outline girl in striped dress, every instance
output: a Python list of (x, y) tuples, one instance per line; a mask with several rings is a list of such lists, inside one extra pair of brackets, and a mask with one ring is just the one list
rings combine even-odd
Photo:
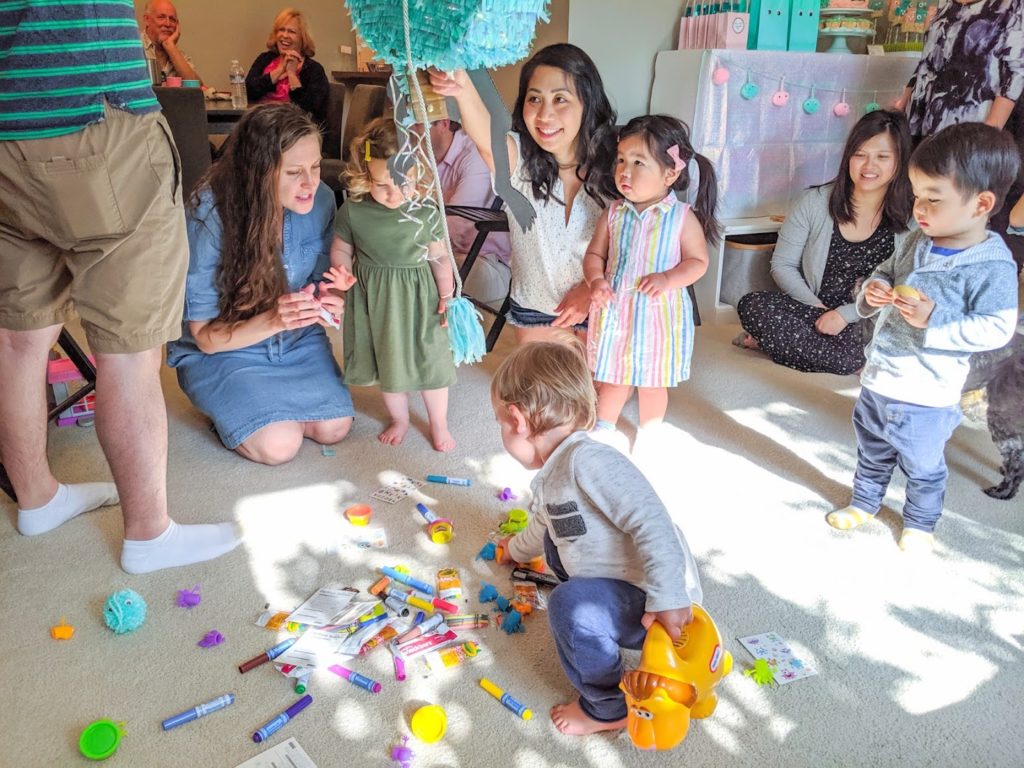
[[(686, 125), (673, 117), (657, 115), (633, 118), (620, 133), (614, 172), (615, 185), (625, 199), (613, 203), (595, 232), (584, 259), (584, 277), (591, 290), (592, 303), (588, 336), (588, 361), (599, 386), (597, 414), (599, 428), (613, 429), (635, 386), (638, 392), (640, 427), (661, 422), (667, 409), (668, 388), (688, 378), (693, 342), (692, 307), (686, 288), (704, 274), (708, 265), (706, 240), (716, 241), (720, 227), (715, 219), (716, 179), (712, 163), (692, 149)], [(699, 170), (698, 190), (692, 206), (677, 199), (675, 192), (687, 190), (691, 180), (688, 167), (692, 159)]]

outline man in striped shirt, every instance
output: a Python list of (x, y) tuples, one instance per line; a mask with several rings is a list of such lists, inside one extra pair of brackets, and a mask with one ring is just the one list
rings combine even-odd
[[(27, 536), (46, 532), (91, 509), (120, 502), (125, 524), (121, 568), (134, 574), (211, 559), (230, 550), (239, 543), (232, 524), (180, 526), (168, 517), (166, 496), (167, 420), (159, 376), (163, 342), (179, 337), (188, 256), (177, 153), (151, 88), (131, 0), (101, 0), (67, 3), (56, 0), (8, 0), (0, 3), (0, 368), (4, 373), (4, 391), (0, 401), (0, 455), (18, 498), (18, 530)], [(46, 456), (46, 407), (44, 377), (48, 355), (64, 323), (78, 315), (97, 364), (97, 433), (116, 483), (60, 484), (52, 474)]]

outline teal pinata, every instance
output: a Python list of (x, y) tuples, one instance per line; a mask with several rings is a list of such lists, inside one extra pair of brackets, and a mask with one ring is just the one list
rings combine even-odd
[(142, 596), (133, 590), (128, 589), (117, 592), (110, 596), (104, 605), (104, 620), (107, 626), (117, 634), (123, 634), (131, 632), (140, 627), (145, 621), (147, 609), (146, 603)]
[[(410, 0), (408, 7), (412, 47), (412, 67), (418, 69), (433, 67), (444, 71), (499, 67), (517, 62), (528, 54), (538, 20), (548, 21), (547, 0)], [(345, 0), (356, 29), (378, 58), (390, 64), (396, 71), (407, 72), (410, 62), (406, 55), (402, 3), (395, 0)]]

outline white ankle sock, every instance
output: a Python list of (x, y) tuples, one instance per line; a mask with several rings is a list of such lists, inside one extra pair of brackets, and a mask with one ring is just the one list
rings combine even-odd
[(242, 541), (232, 523), (196, 525), (180, 525), (172, 520), (168, 528), (159, 536), (150, 540), (124, 540), (121, 558), (122, 569), (131, 574), (141, 574), (167, 568), (191, 564), (213, 559), (232, 550)]
[(44, 505), (33, 509), (18, 509), (17, 527), (20, 533), (27, 536), (37, 535), (51, 530), (82, 513), (101, 507), (118, 503), (119, 499), (115, 485), (111, 483), (81, 483), (69, 485), (59, 484), (55, 496)]

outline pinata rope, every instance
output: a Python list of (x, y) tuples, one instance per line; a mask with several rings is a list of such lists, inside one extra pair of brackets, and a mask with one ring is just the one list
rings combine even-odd
[[(461, 297), (462, 283), (450, 239), (450, 235), (443, 206), (443, 193), (432, 145), (428, 140), (423, 142), (423, 149), (428, 161), (431, 173), (431, 187), (438, 203), (446, 250), (453, 272), (454, 282), (453, 298)], [(413, 64), (408, 0), (402, 0), (403, 25), (408, 71), (406, 80), (409, 95), (414, 98), (424, 122), (423, 129), (423, 137), (428, 137), (429, 127), (426, 105)]]

